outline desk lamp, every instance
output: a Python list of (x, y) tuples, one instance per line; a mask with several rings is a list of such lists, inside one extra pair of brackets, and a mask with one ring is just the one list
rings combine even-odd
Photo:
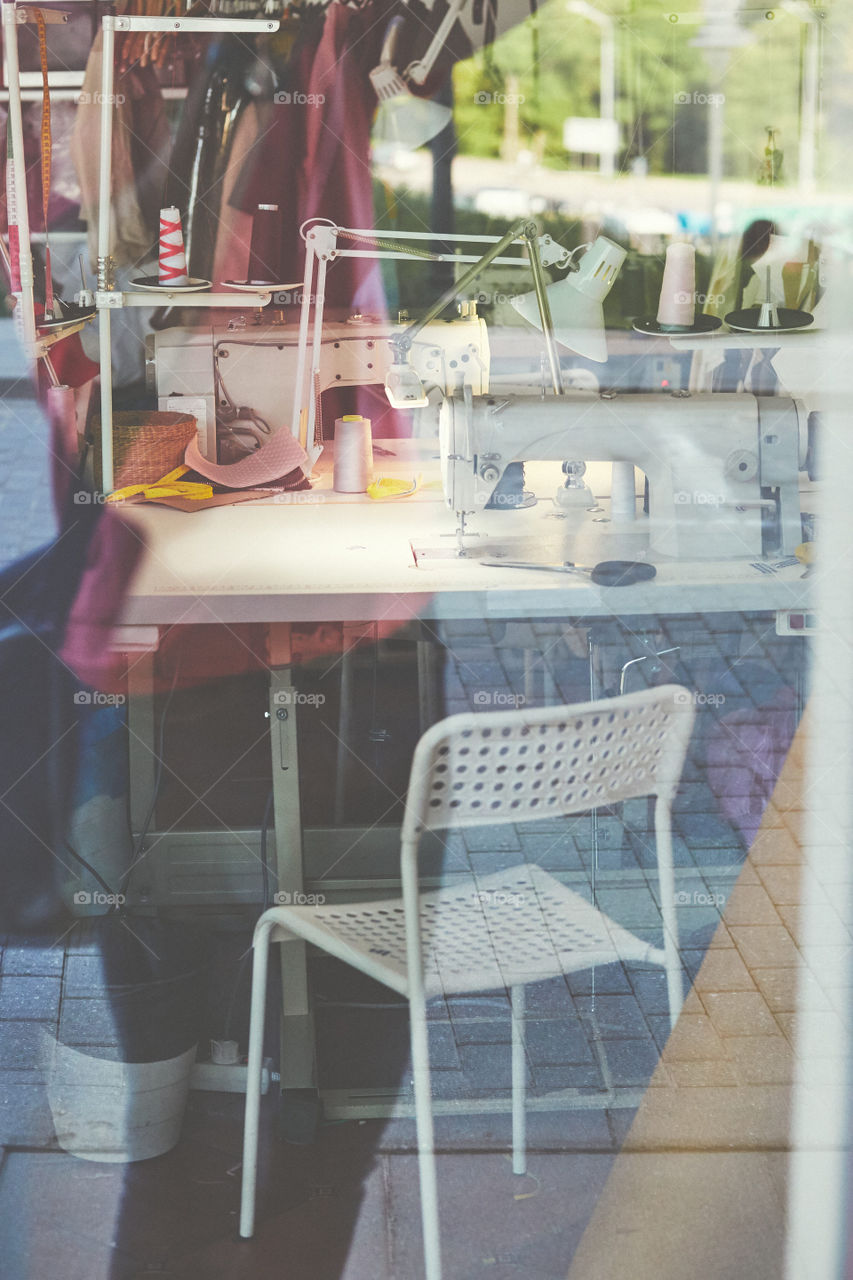
[[(559, 267), (570, 266), (569, 274), (562, 280), (545, 287), (553, 322), (553, 336), (557, 342), (584, 357), (599, 362), (607, 361), (607, 349), (604, 328), (603, 302), (612, 286), (628, 252), (604, 236), (600, 236), (590, 245), (580, 245), (570, 254), (551, 241), (559, 256), (549, 258), (547, 248), (543, 254), (543, 260)], [(511, 299), (512, 306), (528, 322), (542, 329), (540, 302), (535, 291)], [(577, 264), (574, 255), (585, 248), (586, 252)]]

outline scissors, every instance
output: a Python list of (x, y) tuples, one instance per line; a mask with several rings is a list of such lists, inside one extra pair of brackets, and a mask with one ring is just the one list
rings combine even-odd
[(604, 586), (628, 586), (650, 580), (656, 576), (656, 566), (643, 562), (621, 560), (603, 561), (591, 567), (578, 566), (570, 561), (552, 564), (505, 560), (480, 561), (486, 567), (512, 568), (574, 574), (587, 577), (594, 583)]

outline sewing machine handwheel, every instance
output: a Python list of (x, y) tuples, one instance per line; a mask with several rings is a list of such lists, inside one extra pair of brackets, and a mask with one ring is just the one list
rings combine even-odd
[(590, 573), (591, 581), (599, 585), (615, 587), (620, 586), (629, 586), (641, 582), (650, 580), (656, 576), (656, 567), (648, 563), (622, 560), (615, 560), (601, 562), (594, 566)]

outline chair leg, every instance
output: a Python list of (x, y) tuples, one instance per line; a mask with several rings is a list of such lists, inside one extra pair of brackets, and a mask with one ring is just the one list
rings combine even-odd
[(522, 1175), (527, 1172), (526, 1149), (526, 1062), (524, 1032), (525, 1000), (525, 986), (519, 985), (511, 988), (512, 1046), (512, 1132), (513, 1154), (512, 1165), (514, 1174)]
[(257, 1175), (262, 1065), (269, 945), (274, 921), (261, 923), (254, 941), (254, 948), (246, 1103), (245, 1108), (241, 1207), (239, 1233), (242, 1238), (250, 1238), (254, 1233), (255, 1204)]
[(440, 1246), (437, 1180), (434, 1146), (434, 1132), (432, 1112), (428, 1038), (424, 1000), (413, 997), (410, 1001), (411, 1041), (419, 1164), (419, 1171), (426, 1280), (441, 1280), (442, 1274)]
[(655, 827), (664, 939), (665, 964), (671, 1027), (674, 1027), (684, 1002), (684, 993), (675, 898), (675, 887), (671, 827), (671, 812), (669, 802), (658, 796), (655, 807)]

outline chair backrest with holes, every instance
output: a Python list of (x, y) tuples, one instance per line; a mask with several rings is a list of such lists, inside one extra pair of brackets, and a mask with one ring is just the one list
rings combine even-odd
[(619, 697), (569, 706), (490, 713), (469, 713), (451, 716), (431, 727), (418, 743), (413, 760), (402, 835), (404, 839), (415, 839), (425, 830), (518, 822), (582, 812), (638, 796), (659, 795), (671, 799), (678, 784), (695, 713), (693, 694), (678, 685), (667, 685)]

